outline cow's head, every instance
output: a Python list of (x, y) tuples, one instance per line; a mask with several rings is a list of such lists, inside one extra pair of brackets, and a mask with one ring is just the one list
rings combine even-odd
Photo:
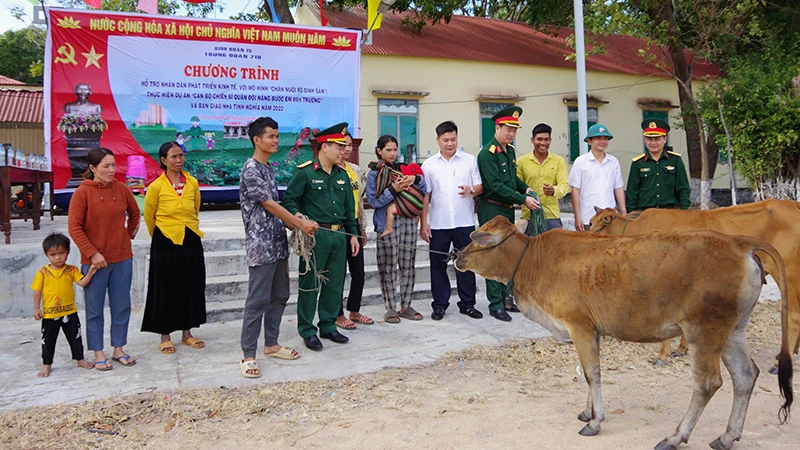
[(455, 264), (456, 269), (460, 271), (471, 271), (487, 279), (503, 282), (507, 282), (516, 260), (509, 256), (508, 250), (504, 244), (508, 243), (510, 237), (519, 233), (518, 229), (503, 216), (497, 216), (470, 234), (472, 242), (459, 252)]
[(594, 208), (596, 213), (590, 220), (590, 232), (598, 232), (612, 223), (613, 220), (618, 216), (616, 210), (613, 208), (606, 208), (602, 209), (595, 206)]

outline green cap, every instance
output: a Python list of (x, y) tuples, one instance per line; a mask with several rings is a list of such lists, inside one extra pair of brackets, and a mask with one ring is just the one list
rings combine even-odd
[(315, 133), (314, 136), (318, 143), (330, 142), (344, 145), (346, 144), (345, 133), (347, 133), (348, 122), (342, 122)]
[(607, 127), (602, 124), (595, 124), (590, 127), (584, 140), (586, 143), (590, 138), (601, 137), (608, 137), (609, 139), (613, 139), (613, 135), (609, 132)]
[(666, 121), (656, 118), (652, 118), (642, 121), (641, 126), (643, 130), (643, 135), (647, 137), (665, 136), (670, 130), (670, 126)]
[(192, 116), (192, 119), (191, 117), (190, 122), (198, 122), (201, 120), (196, 116)]
[(519, 122), (519, 118), (523, 113), (522, 108), (517, 106), (512, 106), (503, 109), (498, 112), (490, 118), (495, 122), (496, 125), (506, 125), (515, 128), (522, 128)]

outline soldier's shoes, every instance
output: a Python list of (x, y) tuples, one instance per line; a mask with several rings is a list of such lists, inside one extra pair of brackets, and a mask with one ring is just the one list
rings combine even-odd
[(502, 321), (506, 322), (510, 322), (513, 318), (503, 309), (497, 309), (499, 310), (490, 311), (490, 315), (495, 318)]
[(303, 339), (305, 344), (307, 348), (313, 351), (319, 351), (323, 349), (323, 344), (316, 335), (312, 335)]
[(343, 344), (347, 343), (349, 340), (349, 338), (341, 333), (334, 329), (334, 330), (329, 333), (321, 334), (320, 333), (320, 337), (331, 340), (336, 343)]
[(474, 319), (480, 319), (484, 316), (481, 312), (474, 308), (470, 307), (460, 311), (460, 313), (468, 316)]

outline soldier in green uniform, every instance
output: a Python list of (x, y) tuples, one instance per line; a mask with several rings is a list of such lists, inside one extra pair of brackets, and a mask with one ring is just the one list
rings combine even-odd
[[(306, 273), (300, 276), (297, 311), (298, 319), (298, 331), (308, 349), (319, 351), (324, 347), (317, 336), (317, 329), (321, 337), (337, 343), (346, 343), (349, 339), (336, 329), (335, 321), (341, 305), (346, 263), (346, 252), (356, 255), (358, 251), (358, 228), (355, 220), (354, 199), (349, 178), (345, 170), (339, 167), (346, 142), (347, 123), (340, 123), (315, 134), (319, 148), (318, 158), (298, 165), (288, 185), (282, 204), (292, 214), (302, 214), (319, 223), (312, 260), (317, 266), (309, 269), (304, 262), (300, 262), (299, 273)], [(312, 323), (318, 303), (319, 319), (316, 328)], [(317, 272), (322, 272), (328, 280), (322, 284), (317, 278)], [(354, 236), (348, 237), (342, 234), (324, 230), (337, 231), (342, 230)]]
[(645, 119), (641, 125), (647, 152), (637, 156), (633, 160), (630, 169), (626, 194), (626, 211), (640, 211), (650, 208), (673, 208), (688, 209), (690, 205), (690, 186), (683, 161), (680, 154), (665, 150), (666, 136), (670, 129), (669, 124), (661, 119)]
[[(492, 140), (483, 147), (477, 158), (480, 175), (483, 182), (484, 192), (479, 198), (477, 213), (480, 226), (484, 224), (500, 214), (513, 223), (515, 219), (515, 204), (523, 205), (532, 210), (540, 209), (540, 204), (536, 199), (525, 195), (533, 190), (517, 177), (516, 157), (513, 142), (520, 127), (519, 118), (522, 114), (522, 108), (514, 106), (503, 109), (491, 117), (495, 124), (495, 134)], [(511, 317), (504, 306), (505, 298), (511, 294), (506, 284), (486, 279), (487, 296), (491, 315), (501, 321), (512, 321)], [(520, 312), (511, 302), (508, 311)]]

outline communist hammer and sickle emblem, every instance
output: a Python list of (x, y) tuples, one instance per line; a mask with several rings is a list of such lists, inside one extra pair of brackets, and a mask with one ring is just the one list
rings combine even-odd
[(60, 56), (55, 58), (54, 61), (56, 63), (61, 63), (77, 65), (75, 58), (75, 51), (73, 47), (69, 43), (65, 43), (65, 44), (58, 48), (57, 52)]

